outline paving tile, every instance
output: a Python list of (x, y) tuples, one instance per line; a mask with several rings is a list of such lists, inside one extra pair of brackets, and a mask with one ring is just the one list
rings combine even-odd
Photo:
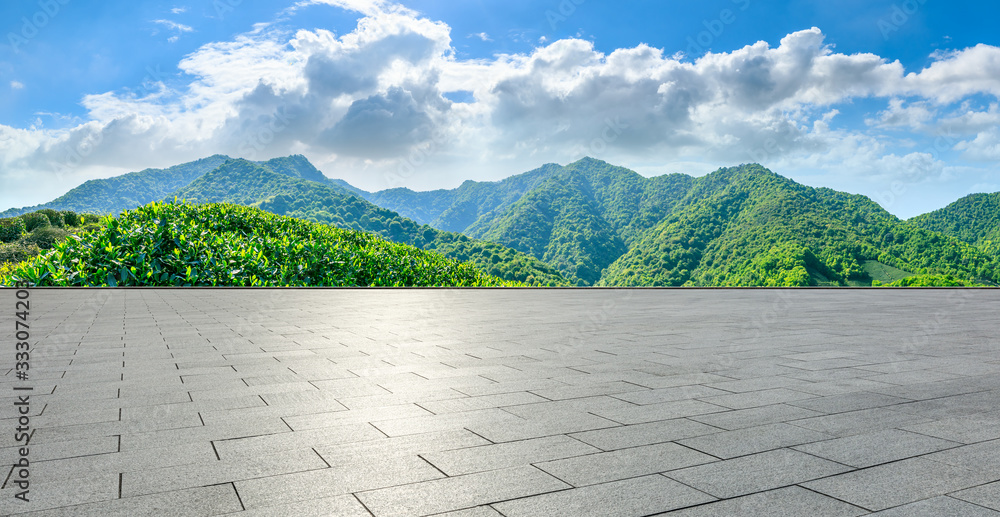
[(862, 468), (927, 454), (944, 449), (951, 449), (962, 444), (896, 429), (890, 429), (795, 446), (794, 449), (850, 466)]
[(812, 417), (825, 416), (821, 413), (785, 404), (774, 404), (765, 406), (700, 415), (691, 416), (690, 419), (727, 430), (733, 430), (759, 426), (769, 424), (794, 421)]
[(1000, 517), (1000, 512), (996, 511), (964, 501), (945, 496), (939, 496), (869, 514), (880, 517)]
[(17, 514), (33, 517), (159, 517), (165, 515), (180, 517), (198, 517), (228, 514), (242, 510), (242, 506), (232, 484), (225, 484), (141, 496), (116, 499), (87, 504), (82, 504), (34, 512)]
[(715, 499), (710, 496), (662, 476), (653, 475), (594, 485), (498, 503), (494, 505), (506, 517), (638, 517), (704, 503)]
[(898, 411), (887, 408), (876, 408), (801, 419), (789, 422), (794, 425), (823, 432), (840, 437), (868, 433), (874, 431), (895, 428), (901, 428), (909, 430), (912, 425), (932, 422), (927, 418)]
[[(34, 508), (41, 515), (367, 515), (358, 493), (380, 494), (386, 505), (455, 517), (496, 517), (502, 514), (643, 515), (669, 511), (678, 515), (857, 515), (860, 511), (838, 497), (870, 498), (884, 505), (885, 515), (976, 515), (998, 506), (1000, 361), (995, 358), (997, 291), (759, 290), (311, 290), (37, 289), (35, 373), (32, 452)], [(672, 448), (730, 458), (657, 473), (659, 458)], [(928, 335), (920, 322), (933, 320), (954, 292), (974, 296), (915, 348), (905, 343)], [(600, 468), (565, 468), (560, 474), (586, 486), (573, 489), (538, 469), (604, 461)], [(615, 300), (615, 316), (580, 330), (580, 322)], [(518, 478), (524, 471), (552, 483), (551, 492), (535, 493)], [(484, 487), (507, 475), (506, 489), (529, 491), (498, 497)], [(0, 454), (13, 457), (12, 435), (2, 434)], [(796, 483), (845, 491), (834, 496), (796, 487)], [(761, 309), (775, 308), (761, 327)], [(728, 318), (712, 318), (722, 305)], [(826, 440), (791, 445), (816, 436)]]
[(235, 486), (245, 507), (249, 509), (347, 494), (368, 490), (429, 480), (444, 477), (441, 473), (423, 460), (415, 456), (386, 458), (378, 458), (352, 465), (287, 474), (236, 482)]
[(951, 493), (952, 497), (994, 510), (1000, 511), (1000, 481), (989, 483)]
[(744, 409), (802, 400), (816, 398), (815, 395), (783, 388), (777, 388), (726, 395), (704, 397), (699, 400), (731, 409)]
[(693, 416), (726, 411), (725, 407), (696, 400), (680, 400), (676, 401), (639, 406), (593, 411), (594, 414), (615, 422), (623, 424), (635, 424)]
[(260, 507), (232, 514), (236, 517), (285, 517), (289, 516), (302, 517), (371, 517), (370, 513), (354, 495), (341, 495), (340, 496), (326, 497), (288, 503), (275, 506)]
[(946, 465), (921, 458), (911, 458), (906, 460), (890, 463), (814, 481), (803, 483), (804, 487), (873, 511), (882, 510), (986, 483), (992, 479), (988, 475), (959, 467)]
[(647, 423), (613, 427), (609, 428), (570, 434), (573, 438), (606, 451), (673, 441), (696, 436), (721, 432), (722, 429), (704, 424), (688, 419), (675, 419)]
[(706, 464), (668, 472), (666, 476), (719, 498), (730, 498), (766, 490), (788, 486), (849, 471), (848, 467), (803, 453), (787, 449), (780, 449)]
[(944, 439), (969, 444), (991, 440), (1000, 439), (1000, 412), (981, 414), (942, 419), (935, 421), (902, 426), (903, 429)]
[(457, 449), (423, 454), (422, 457), (446, 474), (452, 476), (538, 463), (553, 460), (602, 452), (596, 448), (567, 436), (558, 435), (556, 436)]
[(664, 443), (618, 450), (537, 463), (537, 467), (576, 487), (618, 480), (650, 474), (659, 473), (705, 463), (716, 461), (716, 458), (674, 443)]
[(867, 510), (846, 503), (796, 486), (762, 492), (711, 503), (670, 513), (669, 517), (708, 517), (729, 516), (752, 517), (852, 517), (870, 514)]
[(464, 475), (362, 492), (356, 495), (376, 517), (424, 515), (462, 509), (566, 489), (568, 485), (531, 466), (524, 466)]
[(834, 437), (824, 433), (782, 423), (778, 423), (732, 431), (727, 431), (679, 440), (677, 443), (719, 458), (726, 459), (786, 447), (829, 439)]

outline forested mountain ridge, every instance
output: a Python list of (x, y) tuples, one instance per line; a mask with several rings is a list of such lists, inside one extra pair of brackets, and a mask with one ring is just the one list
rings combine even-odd
[(1000, 192), (996, 193), (979, 193), (966, 196), (941, 209), (911, 218), (907, 222), (916, 226), (948, 235), (974, 245), (996, 247), (1000, 242)]
[[(62, 197), (125, 208), (155, 194), (198, 202), (224, 202), (258, 207), (273, 213), (370, 233), (472, 263), (489, 275), (534, 285), (691, 286), (879, 285), (994, 285), (1000, 282), (1000, 255), (997, 226), (1000, 193), (968, 196), (939, 211), (902, 222), (867, 197), (805, 186), (754, 164), (723, 168), (701, 177), (671, 174), (648, 178), (633, 171), (588, 157), (565, 166), (552, 164), (496, 182), (467, 181), (456, 189), (419, 192), (400, 188), (370, 194), (343, 181), (327, 178), (302, 155), (257, 162), (216, 156), (162, 170), (148, 170), (84, 184)], [(432, 224), (422, 224), (364, 199), (378, 200)], [(107, 185), (127, 185), (124, 197)], [(165, 174), (171, 177), (161, 184), (149, 185)], [(85, 206), (80, 211), (99, 211)]]
[(89, 180), (50, 202), (30, 207), (12, 208), (0, 213), (0, 217), (8, 217), (36, 211), (41, 209), (68, 210), (80, 213), (113, 214), (162, 199), (209, 171), (213, 170), (230, 158), (224, 155), (214, 155), (209, 157), (163, 169), (147, 169), (110, 178), (94, 180)]
[(765, 286), (830, 284), (835, 285), (866, 285), (873, 280), (872, 270), (887, 267), (905, 273), (951, 275), (961, 279), (1000, 282), (998, 259), (956, 239), (902, 222), (866, 197), (801, 185), (755, 164), (723, 169), (697, 179), (695, 185), (668, 216), (651, 229), (604, 273), (599, 285), (700, 285)]
[(541, 182), (563, 168), (556, 164), (547, 164), (537, 169), (512, 176), (496, 182), (480, 182), (467, 180), (454, 190), (414, 191), (407, 188), (395, 188), (372, 193), (365, 192), (361, 195), (373, 203), (390, 209), (423, 224), (429, 224), (436, 228), (449, 231), (463, 232), (484, 216), (504, 210)]
[[(281, 174), (272, 169), (269, 162), (256, 163), (241, 159), (232, 159), (173, 193), (176, 198), (197, 203), (228, 203), (257, 207), (272, 213), (330, 225), (340, 228), (375, 233), (389, 240), (436, 252), (455, 260), (471, 262), (487, 274), (532, 285), (563, 285), (577, 283), (575, 278), (565, 278), (551, 266), (510, 248), (495, 243), (478, 241), (456, 233), (441, 231), (426, 225), (422, 226), (390, 210), (376, 206), (333, 182), (319, 182), (301, 179), (309, 174), (294, 170), (296, 163), (280, 162), (287, 167)], [(307, 162), (296, 165), (305, 168)]]

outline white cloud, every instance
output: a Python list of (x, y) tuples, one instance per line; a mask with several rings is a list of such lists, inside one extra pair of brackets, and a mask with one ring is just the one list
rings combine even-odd
[[(985, 46), (934, 55), (928, 68), (907, 74), (901, 64), (872, 54), (836, 54), (818, 27), (789, 34), (775, 48), (762, 41), (729, 52), (709, 53), (693, 61), (643, 44), (605, 54), (582, 39), (541, 40), (531, 53), (462, 60), (453, 51), (450, 27), (385, 0), (305, 0), (291, 9), (324, 4), (361, 13), (356, 30), (339, 36), (325, 30), (300, 30), (291, 36), (266, 23), (234, 39), (204, 45), (177, 65), (192, 81), (176, 89), (161, 88), (140, 98), (124, 90), (83, 97), (90, 121), (64, 131), (0, 129), (18, 147), (0, 147), (0, 171), (33, 170), (47, 175), (81, 144), (94, 147), (72, 165), (82, 178), (104, 167), (137, 169), (170, 165), (216, 153), (259, 158), (303, 152), (327, 172), (371, 189), (402, 183), (418, 188), (452, 186), (476, 169), (483, 179), (494, 179), (554, 161), (563, 163), (588, 155), (653, 171), (657, 164), (686, 164), (701, 170), (757, 160), (781, 173), (849, 174), (923, 182), (942, 177), (946, 166), (937, 152), (900, 153), (894, 142), (867, 133), (868, 127), (836, 127), (841, 105), (860, 98), (886, 99), (887, 109), (867, 116), (869, 127), (902, 129), (899, 145), (912, 136), (904, 132), (962, 128), (967, 140), (954, 139), (946, 146), (982, 160), (998, 154), (996, 124), (1000, 116), (995, 102), (986, 110), (948, 108), (948, 104), (978, 93), (992, 95), (1000, 91), (1000, 76), (989, 67), (1000, 48)], [(469, 91), (475, 102), (450, 102), (444, 92)], [(192, 28), (165, 20), (156, 20), (174, 31), (191, 32)]]
[(10, 80), (10, 85), (11, 89), (16, 90), (24, 89), (25, 85), (21, 82), (16, 80), (12, 80), (11, 82)]
[(186, 12), (188, 8), (184, 7), (175, 7), (170, 10), (174, 14), (181, 14)]
[(485, 42), (489, 42), (493, 41), (486, 32), (480, 32), (482, 33), (471, 34), (466, 37), (470, 38), (474, 38), (472, 37), (478, 38), (483, 41)]
[(180, 32), (193, 32), (194, 30), (192, 27), (169, 20), (159, 19), (152, 22), (164, 26), (171, 30), (174, 30)]

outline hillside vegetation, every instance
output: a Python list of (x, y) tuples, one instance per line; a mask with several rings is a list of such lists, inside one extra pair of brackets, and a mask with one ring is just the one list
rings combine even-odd
[(20, 279), (39, 285), (70, 286), (494, 286), (513, 284), (482, 273), (470, 265), (447, 259), (437, 254), (386, 241), (372, 234), (346, 230), (267, 213), (257, 208), (225, 204), (152, 203), (114, 217), (104, 217), (100, 229), (56, 243), (50, 251), (13, 267), (0, 280), (6, 286)]
[(914, 226), (942, 233), (968, 243), (986, 248), (993, 244), (1000, 243), (1000, 192), (988, 194), (973, 194), (962, 198), (941, 209), (911, 218), (908, 222)]
[(335, 226), (339, 228), (375, 233), (388, 240), (435, 252), (462, 262), (468, 261), (487, 274), (508, 280), (533, 285), (551, 286), (566, 285), (571, 283), (552, 266), (515, 250), (492, 242), (477, 241), (460, 234), (442, 231), (407, 219), (392, 211), (377, 206), (332, 183), (322, 183), (300, 179), (304, 175), (275, 172), (283, 167), (272, 167), (270, 162), (257, 163), (238, 159), (229, 161), (174, 193), (178, 198), (197, 203), (220, 202), (253, 206), (272, 213)]

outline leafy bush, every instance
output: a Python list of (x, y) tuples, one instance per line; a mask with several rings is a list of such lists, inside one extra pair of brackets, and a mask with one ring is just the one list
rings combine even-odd
[(33, 231), (37, 228), (47, 227), (51, 226), (51, 222), (46, 214), (38, 212), (33, 212), (19, 216), (24, 222), (26, 227), (26, 231), (29, 232)]
[(35, 245), (42, 249), (50, 249), (58, 242), (65, 240), (71, 233), (59, 227), (39, 227), (27, 235), (24, 239), (25, 244)]
[(891, 287), (956, 287), (974, 285), (974, 283), (968, 282), (954, 277), (950, 275), (917, 275), (898, 280), (888, 284), (879, 284)]
[(26, 225), (24, 220), (19, 217), (14, 217), (12, 218), (8, 218), (0, 219), (0, 242), (6, 243), (11, 242), (21, 237), (26, 231)]
[(8, 243), (6, 244), (0, 244), (0, 263), (18, 263), (36, 257), (41, 253), (41, 249), (36, 244), (28, 244), (24, 245), (16, 243)]
[(65, 227), (75, 227), (80, 226), (82, 220), (80, 215), (73, 211), (66, 210), (61, 212), (63, 219)]
[(46, 215), (51, 225), (57, 227), (62, 228), (65, 224), (62, 213), (53, 209), (41, 209), (36, 212)]
[(255, 208), (224, 204), (153, 203), (105, 220), (103, 228), (56, 244), (51, 252), (19, 265), (0, 284), (23, 280), (39, 285), (139, 286), (192, 285), (286, 286), (480, 286), (513, 285), (476, 270), (473, 266), (408, 246), (385, 241), (375, 235), (333, 228), (288, 217), (276, 216)]
[(87, 213), (81, 215), (81, 224), (87, 225), (93, 223), (100, 223), (102, 219), (101, 215)]

